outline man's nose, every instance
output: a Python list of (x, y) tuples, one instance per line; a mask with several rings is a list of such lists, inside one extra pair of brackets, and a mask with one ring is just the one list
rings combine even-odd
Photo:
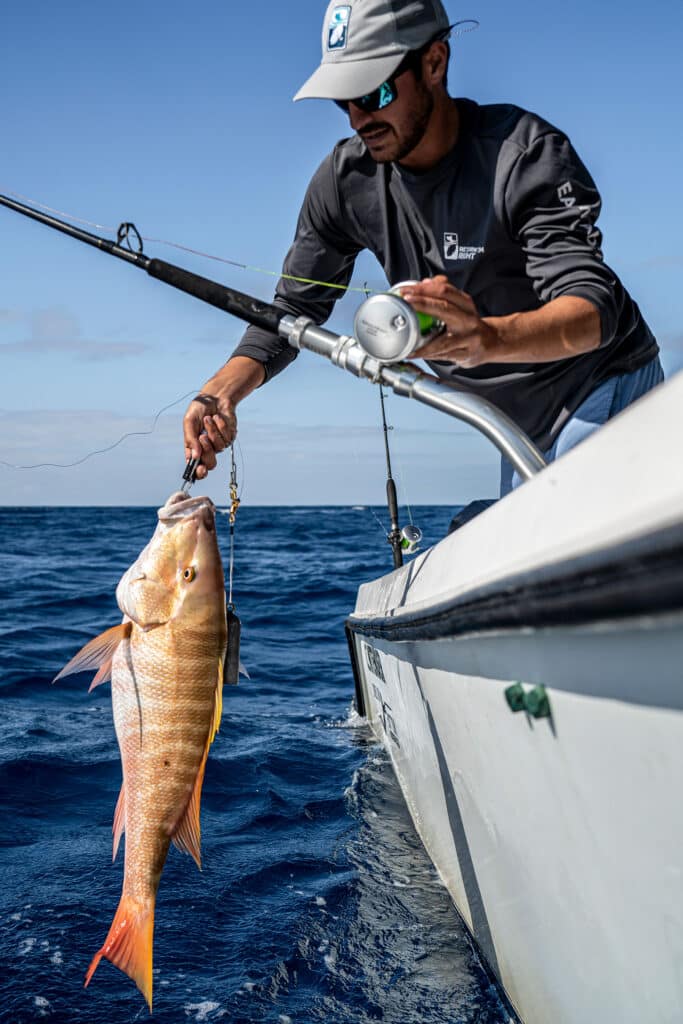
[(373, 120), (372, 113), (365, 112), (353, 102), (349, 102), (348, 107), (348, 113), (350, 125), (355, 132), (357, 132), (368, 126)]

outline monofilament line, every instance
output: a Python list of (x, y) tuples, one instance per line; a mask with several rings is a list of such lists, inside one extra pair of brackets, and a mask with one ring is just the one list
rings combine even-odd
[(58, 468), (63, 469), (76, 467), (84, 463), (92, 457), (110, 452), (119, 446), (127, 439), (131, 437), (152, 435), (160, 418), (165, 412), (196, 394), (198, 389), (196, 388), (181, 396), (158, 411), (155, 415), (150, 429), (127, 432), (116, 441), (107, 447), (92, 451), (75, 461), (68, 463), (60, 463), (46, 462), (28, 465), (19, 465), (10, 463), (4, 460), (0, 460), (0, 465), (13, 470), (33, 470), (43, 468)]

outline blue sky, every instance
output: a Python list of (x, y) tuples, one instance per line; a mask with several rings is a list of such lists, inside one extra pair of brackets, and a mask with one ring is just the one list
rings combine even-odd
[[(290, 98), (319, 61), (323, 0), (251, 4), (157, 2), (102, 4), (7, 0), (0, 37), (0, 92), (3, 108), (0, 192), (12, 191), (108, 227), (132, 219), (144, 234), (277, 271), (292, 236), (299, 206), (310, 176), (334, 142), (348, 133), (345, 118), (333, 105), (318, 100), (293, 104)], [(683, 367), (682, 140), (681, 136), (683, 5), (677, 0), (650, 5), (473, 0), (445, 5), (454, 18), (478, 18), (480, 30), (455, 41), (450, 91), (485, 102), (511, 101), (536, 111), (568, 133), (602, 190), (605, 256), (637, 299), (663, 347), (667, 371)], [(143, 274), (0, 207), (0, 457), (15, 463), (72, 461), (132, 430), (147, 430), (155, 411), (198, 387), (227, 357), (244, 330), (239, 322), (153, 281)], [(289, 370), (240, 406), (240, 438), (245, 466), (244, 500), (252, 504), (382, 503), (385, 490), (377, 390), (306, 353)], [(163, 417), (152, 437), (135, 438), (75, 469), (10, 470), (0, 467), (0, 504), (161, 504), (182, 472), (181, 403)], [(467, 428), (393, 396), (389, 405), (398, 482), (409, 503), (458, 503), (496, 492), (497, 456)], [(150, 244), (147, 251), (269, 300), (275, 280)], [(384, 275), (371, 257), (359, 259), (355, 283), (381, 287)], [(349, 331), (356, 300), (351, 294), (338, 307), (330, 326)], [(226, 464), (213, 475), (209, 493), (223, 502), (228, 479)]]

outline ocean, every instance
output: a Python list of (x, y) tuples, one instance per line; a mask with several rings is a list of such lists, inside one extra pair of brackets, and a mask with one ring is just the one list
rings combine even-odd
[[(391, 553), (382, 531), (388, 520), (382, 508), (241, 508), (237, 516), (234, 600), (242, 622), (242, 658), (252, 677), (225, 691), (222, 726), (209, 755), (202, 801), (202, 873), (190, 858), (171, 847), (158, 894), (154, 952), (154, 1022), (164, 1024), (189, 1021), (281, 1024), (395, 1022), (402, 1024), (508, 1024), (509, 1017), (413, 827), (386, 754), (352, 709), (353, 683), (343, 626), (360, 582), (391, 571)], [(149, 1018), (143, 998), (127, 977), (103, 960), (86, 991), (84, 973), (105, 938), (119, 899), (124, 856), (111, 863), (111, 824), (121, 779), (108, 684), (88, 694), (89, 676), (78, 674), (51, 685), (54, 675), (89, 638), (121, 620), (113, 595), (119, 578), (150, 537), (157, 521), (154, 508), (1, 508), (0, 513), (0, 691), (2, 699), (0, 758), (2, 813), (0, 819), (0, 1021), (128, 1024)], [(429, 545), (445, 534), (452, 509), (424, 506), (412, 512)], [(228, 519), (218, 516), (218, 530), (227, 574)]]

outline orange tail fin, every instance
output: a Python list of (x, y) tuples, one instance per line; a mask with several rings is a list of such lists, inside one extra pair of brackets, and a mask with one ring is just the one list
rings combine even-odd
[(86, 988), (103, 956), (125, 973), (134, 981), (146, 1000), (151, 1013), (153, 980), (152, 971), (153, 949), (154, 903), (142, 904), (128, 896), (123, 895), (104, 944), (92, 960), (85, 979)]

